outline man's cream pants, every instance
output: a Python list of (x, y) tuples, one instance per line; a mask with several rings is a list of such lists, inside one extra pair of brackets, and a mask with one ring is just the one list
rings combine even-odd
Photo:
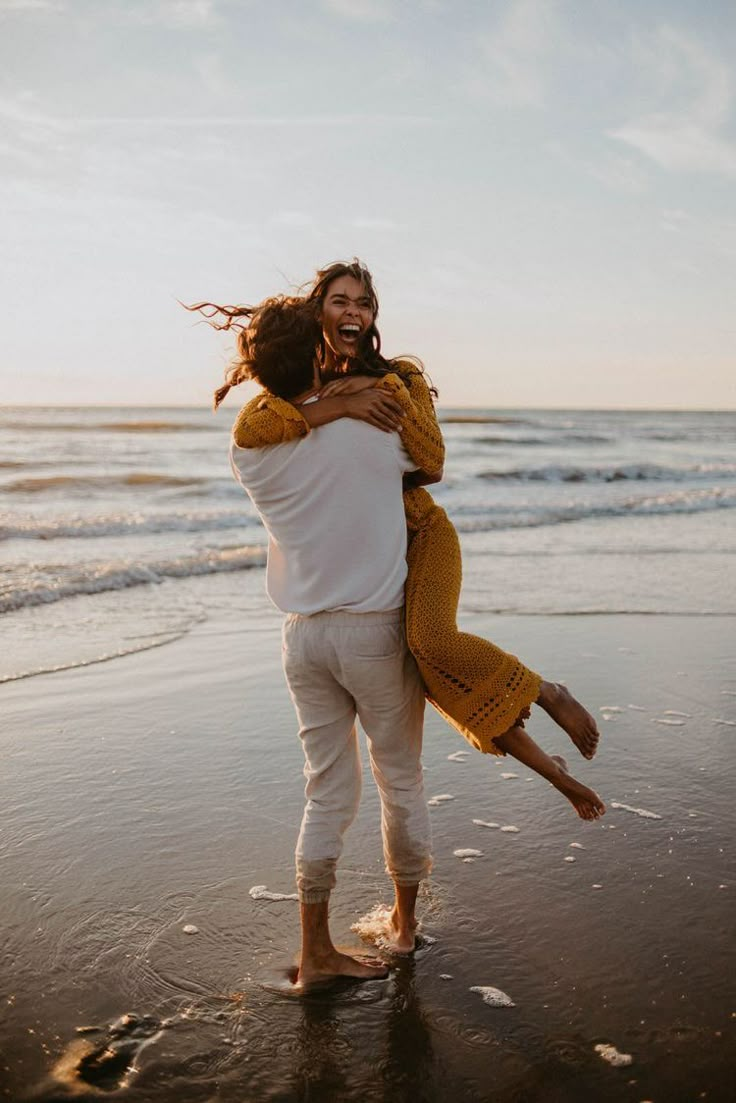
[(283, 656), (285, 676), (298, 718), (305, 756), (306, 804), (296, 851), (297, 884), (300, 901), (311, 903), (327, 900), (334, 885), (336, 864), (342, 850), (344, 834), (357, 813), (361, 791), (361, 767), (355, 722), (357, 717), (366, 733), (371, 767), (381, 797), (384, 853), (387, 873), (399, 884), (415, 884), (428, 875), (431, 866), (429, 817), (423, 786), (421, 755), (424, 702), (423, 683), (405, 641), (403, 608), (380, 613), (325, 612), (309, 616), (290, 614), (283, 626)]

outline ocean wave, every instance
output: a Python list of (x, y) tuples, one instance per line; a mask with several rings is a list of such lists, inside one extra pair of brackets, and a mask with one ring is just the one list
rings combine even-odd
[(736, 507), (736, 487), (695, 489), (633, 499), (601, 506), (593, 506), (583, 503), (566, 506), (529, 508), (516, 511), (500, 509), (485, 513), (481, 516), (463, 515), (462, 510), (452, 511), (453, 522), (459, 532), (476, 532), (548, 526), (590, 519), (659, 515), (692, 514)]
[(0, 684), (26, 679), (45, 674), (54, 673), (96, 665), (161, 647), (179, 640), (185, 637), (191, 629), (191, 625), (187, 628), (166, 633), (160, 637), (145, 641), (138, 644), (122, 648), (85, 659), (73, 660), (49, 666), (39, 666), (32, 669), (0, 675)]
[(161, 420), (141, 420), (91, 423), (83, 421), (75, 422), (60, 422), (52, 419), (46, 421), (0, 420), (0, 430), (6, 430), (28, 432), (77, 432), (84, 433), (98, 431), (122, 433), (126, 432), (141, 433), (190, 432), (203, 432), (222, 431), (222, 423), (202, 424)]
[(80, 516), (69, 516), (44, 521), (37, 517), (21, 518), (0, 514), (0, 539), (33, 539), (50, 540), (64, 538), (90, 538), (173, 532), (204, 532), (214, 530), (232, 530), (261, 525), (255, 516), (250, 516), (242, 509), (234, 511), (205, 511), (182, 513), (154, 514), (106, 514), (88, 517)]
[(223, 549), (148, 563), (116, 562), (90, 565), (86, 571), (67, 569), (55, 578), (47, 578), (37, 584), (8, 590), (0, 595), (0, 614), (32, 606), (50, 604), (69, 597), (126, 589), (144, 584), (159, 583), (167, 579), (179, 579), (222, 572), (236, 571), (265, 566), (267, 550), (262, 546), (247, 546), (235, 549)]
[(521, 437), (509, 437), (496, 435), (475, 437), (472, 443), (513, 446), (536, 446), (559, 447), (560, 444), (569, 443), (578, 444), (611, 443), (612, 437), (594, 434), (586, 434), (566, 433), (561, 435), (551, 436)]
[(541, 467), (516, 468), (504, 471), (487, 471), (479, 473), (477, 477), (492, 481), (588, 483), (627, 481), (677, 481), (729, 478), (736, 477), (736, 464), (720, 463), (705, 463), (688, 466), (671, 467), (648, 463), (591, 466), (587, 467), (551, 464)]
[(503, 416), (498, 416), (467, 414), (455, 414), (438, 412), (438, 421), (442, 424), (498, 424), (521, 425), (533, 425), (538, 423), (523, 418)]
[(108, 492), (121, 488), (148, 487), (183, 488), (200, 487), (212, 481), (202, 476), (177, 476), (154, 472), (132, 472), (126, 475), (115, 477), (104, 475), (81, 476), (75, 475), (60, 475), (23, 478), (7, 483), (0, 487), (0, 491), (8, 493), (23, 493), (28, 494), (72, 490), (87, 490), (100, 489)]

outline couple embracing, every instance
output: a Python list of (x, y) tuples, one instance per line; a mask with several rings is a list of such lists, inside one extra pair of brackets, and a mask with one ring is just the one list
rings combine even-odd
[(383, 962), (345, 955), (336, 949), (329, 933), (328, 909), (344, 835), (357, 813), (362, 786), (356, 720), (366, 733), (372, 772), (380, 795), (384, 857), (396, 896), (385, 941), (396, 954), (414, 950), (418, 886), (431, 870), (431, 836), (420, 761), (425, 698), (482, 753), (510, 754), (552, 782), (585, 821), (597, 819), (606, 810), (598, 795), (572, 777), (563, 758), (545, 754), (524, 729), (533, 703), (540, 705), (566, 731), (583, 757), (593, 758), (599, 735), (593, 718), (563, 686), (548, 682), (491, 642), (456, 629), (461, 575), (460, 547), (453, 525), (423, 487), (441, 480), (445, 448), (434, 410), (433, 393), (418, 362), (383, 358), (376, 323), (378, 303), (370, 272), (356, 260), (321, 269), (305, 294), (268, 299), (256, 307), (222, 307), (208, 303), (194, 304), (216, 327), (238, 331), (238, 357), (215, 396), (216, 405), (236, 383), (255, 378), (264, 390), (242, 409), (233, 428), (232, 468), (261, 516), (269, 537), (266, 583), (270, 598), (284, 613), (283, 662), (305, 756), (306, 802), (295, 855), (302, 938), (297, 984), (302, 988), (338, 975), (366, 979), (387, 975)]

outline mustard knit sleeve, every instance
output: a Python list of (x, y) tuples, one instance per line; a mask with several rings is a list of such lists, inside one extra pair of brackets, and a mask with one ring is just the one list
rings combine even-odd
[(409, 365), (402, 374), (390, 373), (380, 379), (378, 386), (390, 391), (404, 409), (406, 414), (400, 433), (404, 445), (411, 458), (419, 469), (429, 474), (435, 474), (441, 471), (444, 463), (445, 453), (444, 443), (437, 419), (431, 392), (421, 372)]
[(238, 446), (245, 449), (265, 447), (293, 440), (308, 435), (310, 426), (296, 407), (290, 403), (267, 392), (261, 392), (241, 409), (233, 427), (233, 438)]

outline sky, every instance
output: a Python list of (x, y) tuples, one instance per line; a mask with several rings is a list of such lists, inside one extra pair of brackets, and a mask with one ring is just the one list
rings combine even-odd
[[(221, 379), (233, 342), (192, 320), (176, 300), (251, 303), (302, 284), (325, 263), (358, 255), (374, 273), (380, 301), (379, 327), (386, 355), (419, 355), (446, 406), (736, 409), (736, 3), (725, 0), (251, 0), (0, 0), (0, 404), (204, 405)], [(231, 393), (231, 406), (249, 398), (249, 384)]]

